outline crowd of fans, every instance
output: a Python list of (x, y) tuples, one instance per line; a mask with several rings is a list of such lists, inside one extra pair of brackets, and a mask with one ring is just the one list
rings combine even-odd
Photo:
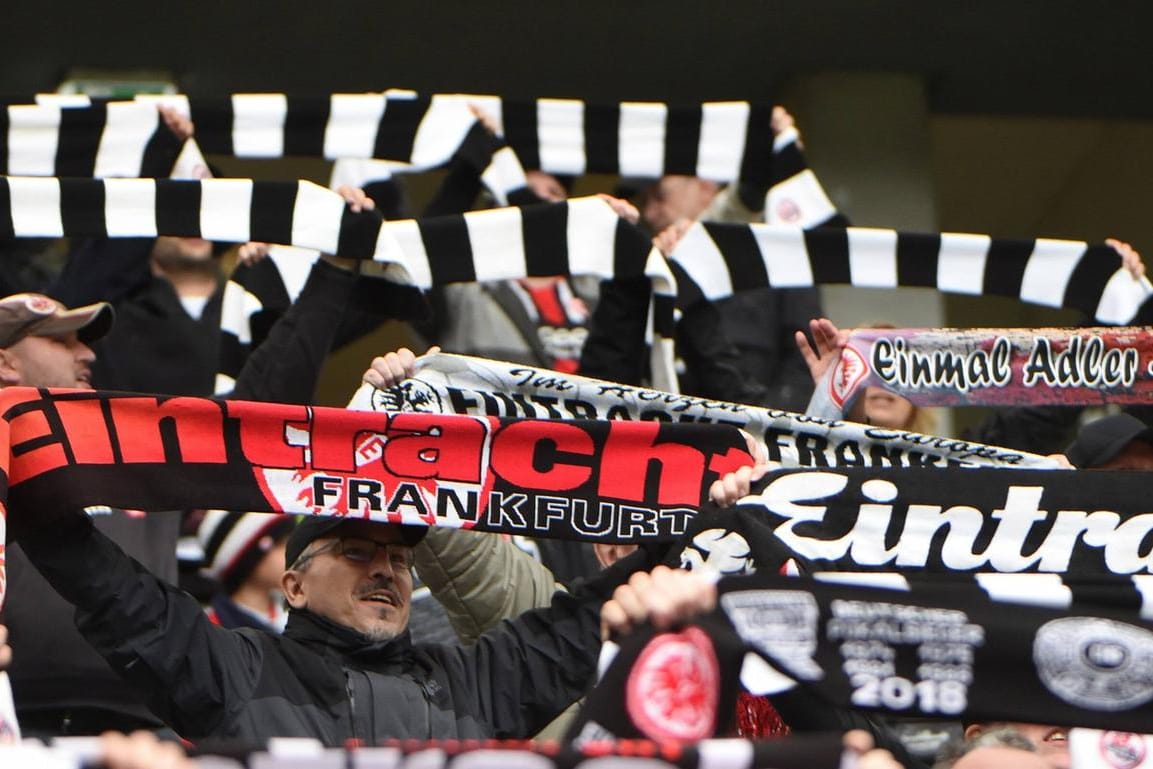
[[(666, 568), (646, 548), (584, 544), (323, 518), (302, 521), (244, 511), (211, 510), (145, 514), (104, 508), (27, 530), (7, 548), (8, 585), (0, 637), (0, 667), (8, 669), (22, 736), (44, 739), (111, 732), (99, 748), (108, 767), (181, 766), (191, 761), (175, 746), (227, 740), (257, 748), (275, 737), (312, 737), (329, 746), (406, 738), (446, 740), (561, 736), (596, 676), (602, 637), (627, 634), (644, 623), (669, 628), (715, 605), (715, 589), (699, 574)], [(222, 249), (207, 241), (163, 237), (75, 242), (60, 273), (5, 271), (9, 296), (0, 300), (0, 385), (101, 389), (209, 397), (217, 364)], [(815, 383), (839, 354), (846, 333), (824, 318), (816, 290), (765, 290), (740, 295), (721, 308), (720, 336), (681, 339), (686, 362), (708, 361), (685, 372), (686, 390), (716, 398), (802, 410)], [(591, 327), (612, 319), (596, 309), (613, 288), (561, 276), (494, 283), (463, 283), (436, 290), (410, 318), (416, 339), (457, 352), (582, 374), (581, 358)], [(352, 299), (367, 281), (350, 262), (327, 256), (313, 267), (305, 290), (251, 356), (230, 398), (309, 404), (326, 354), (372, 326)], [(640, 185), (631, 199), (608, 198), (618, 215), (651, 228), (656, 246), (669, 253), (691, 220), (740, 214), (748, 220), (767, 191), (727, 188), (695, 177), (669, 176)], [(1069, 766), (1065, 729), (1024, 723), (965, 724), (937, 766)], [(1117, 415), (1089, 424), (1067, 454), (1072, 467), (1153, 468), (1153, 433), (1134, 415)], [(1070, 440), (1078, 409), (1005, 409), (970, 437), (996, 442), (1007, 434), (1023, 437), (1009, 448), (1051, 454)], [(848, 732), (845, 749), (861, 767), (928, 766), (935, 759), (906, 749), (884, 721), (860, 717), (864, 731)], [(902, 398), (877, 389), (861, 398), (851, 418), (874, 425), (932, 433), (925, 414)], [(750, 699), (741, 700), (740, 736), (765, 739), (803, 730), (786, 709)], [(435, 213), (486, 205), (478, 177), (450, 167), (432, 205)], [(758, 462), (718, 479), (709, 493), (713, 503), (730, 506), (772, 467), (753, 446)], [(384, 390), (412, 374), (416, 355), (403, 348), (372, 360), (362, 380)], [(564, 200), (574, 180), (533, 171), (529, 185), (541, 201)], [(177, 545), (182, 529), (197, 544), (199, 579), (178, 572)], [(362, 190), (341, 190), (353, 211), (375, 206)], [(1144, 271), (1136, 252), (1116, 244), (1136, 278)], [(194, 126), (166, 112), (177, 136), (193, 136)], [(242, 257), (251, 262), (265, 255), (262, 244), (247, 244)], [(787, 112), (777, 109), (772, 130), (793, 126)], [(712, 379), (717, 361), (733, 363), (722, 379)], [(405, 195), (379, 192), (395, 208)], [(380, 307), (378, 322), (396, 311)]]

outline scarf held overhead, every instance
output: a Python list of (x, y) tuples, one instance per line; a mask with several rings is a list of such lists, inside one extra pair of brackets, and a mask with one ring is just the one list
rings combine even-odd
[(196, 137), (181, 141), (159, 119), (157, 105), (164, 104), (187, 116), (190, 104), (181, 96), (140, 96), (129, 102), (89, 100), (85, 97), (38, 96), (36, 105), (20, 104), (0, 108), (0, 168), (10, 175), (77, 177), (168, 177), (181, 144), (188, 150), (250, 158), (261, 158), (300, 155), (330, 158), (378, 158), (388, 162), (391, 173), (414, 173), (442, 166), (459, 157), (471, 164), (500, 205), (537, 201), (528, 189), (524, 171), (511, 148), (489, 133), (462, 103), (456, 110), (433, 110), (431, 119), (415, 123), (400, 105), (389, 113), (390, 121), (380, 120), (380, 131), (364, 140), (360, 121), (370, 114), (349, 110), (333, 129), (314, 138), (307, 117), (293, 122), (292, 128), (270, 125), (277, 115), (275, 95), (239, 95), (240, 114), (232, 131), (222, 131), (217, 100), (207, 100), (193, 117)]
[(442, 353), (418, 358), (415, 377), (385, 391), (364, 384), (353, 397), (349, 408), (378, 410), (468, 414), (496, 417), (528, 417), (542, 419), (598, 419), (720, 424), (743, 428), (766, 446), (769, 461), (785, 467), (872, 467), (979, 466), (1045, 468), (1056, 466), (1051, 460), (1037, 455), (964, 441), (818, 418), (772, 409), (710, 400), (620, 384), (496, 361)]
[(594, 689), (578, 728), (580, 734), (637, 734), (659, 739), (686, 732), (707, 733), (726, 712), (725, 672), (736, 672), (747, 691), (772, 697), (800, 686), (832, 706), (885, 712), (902, 717), (958, 718), (967, 721), (1031, 721), (1062, 725), (1146, 731), (1153, 708), (1153, 624), (1129, 612), (1089, 606), (1064, 611), (992, 600), (972, 593), (913, 589), (887, 590), (760, 574), (719, 580), (717, 610), (678, 630), (656, 633), (646, 628), (604, 648), (610, 659), (603, 677), (624, 691), (615, 698), (600, 697)]
[[(761, 531), (759, 539), (781, 548), (805, 570), (969, 572), (1051, 572), (1079, 579), (1153, 573), (1153, 556), (1147, 544), (1153, 529), (1153, 515), (1146, 512), (1147, 474), (1121, 471), (1031, 471), (979, 468), (966, 470), (934, 469), (918, 472), (886, 468), (775, 470), (754, 485), (754, 491), (728, 512), (729, 523), (719, 528), (746, 531), (754, 523)], [(749, 522), (739, 520), (747, 510)], [(703, 516), (693, 524), (705, 525)]]
[[(1132, 320), (1153, 288), (1146, 279), (1133, 280), (1112, 248), (1069, 241), (1008, 242), (970, 235), (913, 235), (887, 230), (818, 230), (766, 225), (694, 225), (667, 262), (639, 229), (619, 219), (602, 200), (584, 199), (525, 208), (498, 209), (430, 219), (384, 222), (376, 212), (350, 213), (338, 195), (308, 182), (93, 180), (14, 177), (0, 179), (0, 237), (150, 237), (170, 235), (236, 242), (252, 240), (295, 246), (394, 265), (390, 275), (416, 286), (538, 276), (590, 274), (606, 279), (648, 275), (654, 282), (653, 324), (662, 340), (672, 332), (672, 301), (685, 308), (702, 299), (721, 299), (739, 289), (769, 286), (779, 288), (844, 283), (860, 286), (932, 286), (944, 291), (1013, 296), (1027, 302), (1080, 309), (1111, 325)], [(250, 309), (261, 301), (238, 285), (239, 297), (226, 312), (233, 334), (243, 339)], [(673, 389), (666, 353), (661, 350), (653, 374)]]
[(6, 462), (8, 527), (35, 525), (30, 516), (100, 504), (132, 509), (157, 510), (209, 508), (359, 517), (382, 521), (609, 542), (668, 541), (681, 534), (717, 476), (751, 463), (742, 435), (728, 426), (584, 421), (506, 420), (458, 415), (369, 413), (340, 409), (185, 398), (8, 388), (0, 391), (0, 423), (7, 434)]
[[(80, 96), (37, 95), (35, 104), (11, 104), (0, 115), (0, 141), (0, 166), (10, 175), (59, 176), (164, 176), (164, 163), (133, 164), (134, 153), (128, 152), (121, 163), (108, 165), (109, 147), (133, 147), (156, 126), (155, 105), (164, 104), (191, 118), (197, 134), (193, 142), (208, 153), (257, 158), (307, 156), (346, 161), (376, 159), (390, 163), (386, 175), (439, 168), (457, 157), (469, 160), (500, 204), (528, 202), (524, 167), (562, 175), (607, 173), (653, 180), (669, 173), (695, 176), (722, 183), (746, 181), (766, 188), (766, 221), (809, 227), (834, 220), (838, 213), (803, 157), (795, 127), (772, 133), (770, 105), (736, 101), (673, 106), (654, 101), (598, 105), (570, 99), (512, 101), (493, 96), (458, 94), (419, 95), (410, 91), (392, 90), (375, 94), (333, 94), (327, 97), (296, 97), (274, 93), (233, 94), (223, 98), (141, 95), (133, 102), (108, 102)], [(479, 107), (492, 121), (500, 136), (490, 134), (473, 111)], [(173, 141), (172, 135), (161, 127), (155, 141)]]
[[(394, 88), (382, 93), (352, 93), (313, 97), (271, 93), (240, 93), (214, 98), (144, 95), (135, 98), (138, 105), (168, 104), (194, 121), (198, 141), (206, 152), (239, 157), (311, 156), (332, 159), (384, 159), (427, 168), (442, 166), (453, 155), (476, 120), (474, 106), (491, 118), (526, 167), (557, 174), (607, 173), (654, 179), (669, 173), (697, 176), (719, 182), (769, 179), (774, 143), (771, 128), (772, 106), (741, 101), (709, 102), (680, 106), (656, 102), (589, 103), (574, 99), (511, 100), (485, 94), (422, 94)], [(107, 105), (97, 100), (42, 94), (35, 98), (38, 107), (77, 112)], [(783, 132), (778, 147), (795, 142), (793, 135)]]
[(854, 329), (836, 364), (828, 368), (816, 391), (813, 413), (833, 419), (850, 410), (852, 402), (869, 386), (880, 387), (922, 406), (1057, 404), (1064, 405), (1092, 405), (1110, 403), (1148, 403), (1153, 397), (1153, 342), (1146, 327), (1121, 328), (971, 329)]
[(752, 691), (777, 690), (799, 683), (835, 705), (890, 712), (895, 715), (958, 718), (968, 721), (1023, 720), (1108, 729), (1146, 730), (1153, 710), (1153, 625), (1133, 613), (1089, 606), (1066, 611), (984, 599), (968, 593), (895, 591), (760, 574), (722, 579), (718, 585), (719, 609), (749, 648), (768, 662), (773, 671), (745, 666), (741, 680)]
[(922, 287), (950, 293), (1005, 296), (1027, 303), (1079, 310), (1107, 325), (1129, 324), (1153, 290), (1148, 278), (1134, 279), (1124, 267), (1121, 256), (1109, 246), (1053, 239), (1017, 240), (996, 239), (983, 235), (948, 233), (926, 234), (867, 228), (801, 230), (779, 226), (695, 223), (678, 243), (671, 256), (678, 283), (678, 304), (683, 307), (704, 299), (724, 299), (736, 291), (761, 287), (785, 288), (835, 284), (877, 288)]

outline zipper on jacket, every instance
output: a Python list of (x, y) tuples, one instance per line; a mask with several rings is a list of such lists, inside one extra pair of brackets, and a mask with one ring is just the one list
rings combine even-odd
[(429, 681), (421, 680), (417, 682), (425, 700), (426, 708), (427, 739), (433, 739), (432, 728), (432, 700), (434, 693), (431, 689)]
[(356, 715), (354, 688), (351, 678), (347, 670), (345, 671), (346, 681), (346, 691), (348, 698), (348, 707), (349, 711), (351, 739), (357, 740)]

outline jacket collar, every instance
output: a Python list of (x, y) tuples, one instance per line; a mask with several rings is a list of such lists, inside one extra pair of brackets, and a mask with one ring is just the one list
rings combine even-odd
[(327, 656), (340, 656), (346, 664), (365, 669), (380, 671), (411, 663), (413, 647), (408, 629), (394, 639), (383, 641), (374, 641), (358, 631), (306, 610), (290, 609), (287, 624), (284, 632), (285, 636)]

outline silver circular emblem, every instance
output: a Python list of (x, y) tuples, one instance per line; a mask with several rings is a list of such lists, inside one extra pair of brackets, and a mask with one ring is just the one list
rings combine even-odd
[(1109, 619), (1089, 617), (1067, 617), (1048, 622), (1037, 630), (1033, 647), (1034, 664), (1040, 679), (1051, 692), (1066, 702), (1093, 710), (1116, 711), (1130, 709), (1153, 700), (1153, 633), (1140, 627)]

